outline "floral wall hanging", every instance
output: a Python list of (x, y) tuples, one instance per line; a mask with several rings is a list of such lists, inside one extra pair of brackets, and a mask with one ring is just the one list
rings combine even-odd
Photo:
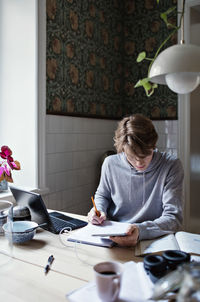
[[(160, 13), (177, 2), (170, 0), (160, 1), (159, 6), (155, 0), (138, 1), (134, 0), (105, 0), (101, 1), (87, 0), (47, 0), (46, 4), (47, 20), (47, 49), (46, 53), (47, 79), (46, 85), (47, 105), (47, 114), (67, 115), (100, 118), (119, 119), (126, 115), (134, 113), (141, 113), (153, 119), (177, 119), (177, 95), (173, 93), (166, 87), (162, 86), (158, 88), (154, 95), (148, 98), (142, 89), (135, 89), (134, 86), (139, 78), (146, 74), (145, 64), (140, 65), (136, 62), (137, 54), (144, 49), (150, 55), (167, 34), (167, 29), (160, 19)], [(176, 36), (169, 43), (175, 43)]]

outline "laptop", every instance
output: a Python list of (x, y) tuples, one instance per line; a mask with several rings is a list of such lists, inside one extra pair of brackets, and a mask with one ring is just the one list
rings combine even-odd
[(46, 225), (41, 227), (44, 229), (53, 233), (58, 234), (59, 234), (62, 229), (65, 228), (71, 228), (71, 230), (77, 229), (83, 227), (87, 225), (87, 222), (83, 221), (79, 219), (73, 218), (64, 214), (57, 212), (48, 212), (44, 202), (40, 194), (33, 192), (26, 191), (19, 188), (13, 187), (10, 186), (10, 189), (15, 199), (18, 206), (25, 206), (29, 208), (31, 215), (31, 220), (34, 221), (39, 224), (46, 223)]

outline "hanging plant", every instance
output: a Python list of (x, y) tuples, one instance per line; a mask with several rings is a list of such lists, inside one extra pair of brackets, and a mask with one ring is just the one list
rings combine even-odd
[[(151, 83), (149, 76), (152, 64), (153, 64), (159, 54), (161, 50), (175, 33), (181, 28), (181, 26), (184, 14), (185, 6), (185, 0), (183, 0), (183, 6), (182, 11), (178, 12), (177, 11), (176, 6), (171, 7), (166, 11), (160, 14), (160, 17), (167, 27), (171, 30), (172, 30), (166, 38), (161, 44), (155, 53), (154, 57), (152, 58), (147, 57), (146, 53), (147, 52), (143, 51), (138, 55), (136, 62), (139, 63), (143, 62), (145, 60), (150, 62), (148, 67), (147, 76), (145, 78), (138, 80), (134, 87), (136, 88), (141, 87), (143, 87), (147, 96), (150, 97), (154, 92), (154, 91), (158, 86), (157, 84), (153, 83)], [(177, 26), (171, 23), (169, 20), (172, 16), (177, 16), (177, 13), (181, 15), (179, 25)], [(157, 4), (159, 4), (160, 0), (156, 0)]]

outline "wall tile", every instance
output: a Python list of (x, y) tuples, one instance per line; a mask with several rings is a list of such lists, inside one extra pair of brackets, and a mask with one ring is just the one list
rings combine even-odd
[(165, 132), (165, 125), (163, 121), (153, 121), (153, 123), (155, 127), (158, 134), (166, 133)]
[(58, 192), (50, 194), (48, 196), (48, 208), (51, 209), (55, 210), (59, 210), (62, 203), (62, 194), (61, 192)]
[(175, 134), (168, 134), (166, 140), (166, 148), (177, 148), (177, 135)]
[(77, 119), (73, 119), (73, 124), (72, 122), (73, 126), (73, 133), (80, 133), (84, 132), (84, 123), (83, 118), (75, 118)]
[(73, 166), (73, 153), (71, 152), (65, 152), (63, 153), (56, 153), (55, 159), (56, 161), (57, 169), (56, 167), (56, 172), (67, 171), (67, 170), (71, 170)]
[(176, 120), (172, 121), (173, 128), (173, 132), (174, 134), (178, 134), (178, 122), (179, 121)]
[(56, 191), (56, 174), (48, 174), (47, 177), (47, 183), (46, 185), (49, 189), (51, 194), (52, 193)]
[(160, 149), (160, 147), (165, 148), (166, 146), (166, 135), (164, 134), (160, 134), (158, 139), (158, 143), (157, 144)]
[(90, 134), (91, 133), (96, 133), (97, 128), (96, 123), (98, 122), (96, 122), (97, 120), (96, 119), (88, 118), (84, 118), (83, 121), (83, 132), (86, 133)]
[(72, 189), (67, 190), (63, 191), (62, 190), (62, 195), (61, 208), (63, 211), (70, 212), (69, 208), (70, 209), (74, 206), (72, 197), (72, 195), (73, 197), (72, 192), (73, 194)]
[(56, 148), (56, 152), (61, 152), (72, 151), (73, 149), (73, 135), (71, 134), (56, 134), (55, 141)]
[(56, 191), (61, 191), (65, 190), (66, 186), (67, 188), (68, 181), (68, 177), (67, 172), (59, 172), (61, 173), (56, 173)]
[(72, 165), (73, 169), (77, 169), (81, 168), (86, 167), (90, 164), (90, 162), (88, 158), (87, 153), (83, 151), (76, 151), (78, 152), (73, 152), (73, 161)]
[(86, 184), (90, 183), (90, 178), (91, 180), (89, 170), (86, 168), (82, 168), (84, 169), (79, 169), (77, 172), (77, 185), (79, 186), (86, 185)]
[(77, 141), (78, 139), (77, 145), (77, 149), (80, 150), (87, 150), (87, 134), (82, 133), (78, 133), (80, 134), (77, 134)]
[(73, 117), (67, 117), (67, 118), (64, 116), (59, 118), (61, 118), (61, 132), (66, 133), (72, 133), (73, 131)]
[(63, 127), (62, 126), (61, 120), (57, 117), (59, 116), (53, 115), (49, 115), (47, 119), (47, 133), (58, 133), (62, 132)]
[(56, 134), (55, 134), (50, 133), (46, 135), (46, 150), (47, 154), (50, 153), (55, 153), (56, 150), (55, 137)]
[(89, 150), (94, 150), (98, 149), (97, 146), (97, 140), (99, 140), (99, 135), (95, 134), (88, 134), (86, 137), (86, 147), (87, 145), (86, 149)]
[(47, 154), (46, 156), (47, 160), (46, 164), (47, 174), (49, 174), (56, 173), (57, 171), (56, 155), (55, 153), (51, 154)]

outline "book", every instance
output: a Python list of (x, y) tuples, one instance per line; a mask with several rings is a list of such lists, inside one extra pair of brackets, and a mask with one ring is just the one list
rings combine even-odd
[(156, 253), (161, 252), (167, 250), (181, 250), (181, 251), (196, 255), (200, 255), (200, 235), (182, 231), (181, 231), (174, 234), (170, 234), (151, 240), (143, 240), (139, 242), (135, 248), (135, 256), (140, 256), (152, 253)]
[(112, 247), (114, 244), (114, 242), (108, 238), (111, 236), (124, 236), (126, 233), (126, 231), (130, 225), (130, 224), (126, 223), (111, 221), (110, 220), (106, 220), (100, 225), (95, 225), (90, 223), (86, 226), (78, 230), (74, 231), (70, 233), (67, 239), (69, 241), (78, 242), (86, 244), (96, 245), (97, 246)]

